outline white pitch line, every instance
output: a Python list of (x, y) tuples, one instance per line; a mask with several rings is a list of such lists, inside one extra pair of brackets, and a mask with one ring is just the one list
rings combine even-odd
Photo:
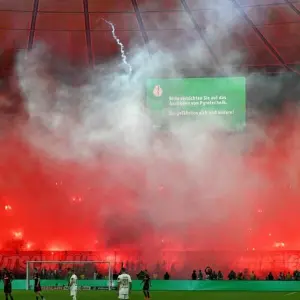
[(291, 292), (284, 295), (285, 296), (290, 296), (296, 294), (298, 292)]

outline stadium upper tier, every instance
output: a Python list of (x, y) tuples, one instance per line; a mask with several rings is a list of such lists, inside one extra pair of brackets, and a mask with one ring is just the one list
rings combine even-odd
[[(251, 67), (267, 66), (272, 70), (280, 67), (289, 68), (296, 68), (300, 60), (299, 42), (300, 22), (300, 1), (270, 0), (176, 0), (171, 1), (163, 0), (64, 0), (14, 0), (0, 2), (0, 31), (1, 47), (10, 48), (14, 44), (20, 48), (30, 49), (37, 41), (45, 41), (58, 53), (75, 63), (88, 64), (105, 60), (119, 54), (119, 48), (111, 33), (111, 27), (104, 19), (113, 23), (119, 38), (124, 44), (129, 55), (138, 47), (154, 52), (158, 49), (170, 51), (176, 55), (178, 49), (186, 48), (187, 62), (189, 58), (189, 48), (195, 41), (199, 41), (199, 54), (204, 56), (207, 63), (218, 66), (224, 64), (224, 55), (230, 52), (234, 55), (238, 53), (242, 56), (230, 62), (238, 66)], [(158, 47), (152, 47), (151, 42), (155, 43)]]

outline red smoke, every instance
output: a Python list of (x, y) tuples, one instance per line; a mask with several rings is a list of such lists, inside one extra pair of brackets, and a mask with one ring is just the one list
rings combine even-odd
[[(159, 251), (164, 249), (227, 250), (233, 251), (260, 250), (270, 250), (280, 247), (296, 250), (300, 248), (300, 241), (298, 233), (298, 219), (300, 211), (299, 193), (300, 159), (299, 155), (300, 139), (298, 134), (300, 127), (297, 121), (297, 114), (289, 111), (279, 118), (277, 117), (265, 127), (265, 137), (245, 152), (243, 160), (246, 167), (243, 172), (246, 179), (248, 173), (255, 171), (266, 185), (257, 183), (252, 186), (243, 186), (243, 177), (237, 182), (235, 193), (230, 192), (226, 197), (214, 200), (214, 207), (209, 210), (210, 214), (226, 212), (226, 216), (211, 223), (205, 211), (198, 210), (198, 218), (185, 219), (178, 224), (175, 217), (172, 222), (155, 222), (159, 218), (170, 217), (176, 204), (172, 202), (172, 185), (159, 184), (149, 192), (149, 199), (141, 206), (140, 194), (145, 196), (147, 191), (146, 174), (149, 168), (158, 175), (163, 171), (166, 177), (174, 178), (174, 183), (185, 180), (185, 167), (174, 161), (162, 162), (154, 160), (151, 166), (135, 158), (126, 158), (103, 153), (91, 165), (67, 161), (63, 162), (50, 157), (27, 142), (21, 134), (19, 122), (13, 122), (4, 109), (2, 118), (6, 121), (1, 133), (0, 164), (0, 236), (3, 249), (13, 249), (17, 247), (24, 249), (73, 250), (118, 249), (144, 249), (154, 262), (160, 256)], [(215, 149), (215, 164), (209, 166), (206, 178), (197, 178), (194, 190), (189, 190), (181, 208), (176, 207), (176, 212), (195, 206), (201, 197), (201, 181), (206, 181), (210, 188), (214, 189), (214, 178), (224, 171), (230, 176), (230, 170), (223, 170), (219, 151), (223, 151), (222, 159), (235, 165), (236, 156), (225, 149)], [(2, 58), (1, 74), (5, 83), (2, 89), (2, 96), (9, 98), (13, 94), (14, 111), (13, 120), (18, 120), (23, 113), (22, 97), (15, 90), (14, 60), (16, 52), (9, 49)], [(226, 198), (237, 197), (240, 202), (234, 207), (227, 207), (233, 203)], [(116, 177), (112, 169), (118, 169), (121, 177)], [(225, 140), (229, 137), (220, 137), (220, 146)], [(153, 206), (157, 209), (156, 213), (150, 212)], [(127, 180), (124, 185), (124, 176)]]

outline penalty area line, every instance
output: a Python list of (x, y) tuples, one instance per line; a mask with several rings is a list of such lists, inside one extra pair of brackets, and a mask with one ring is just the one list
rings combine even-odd
[(290, 296), (296, 294), (298, 292), (291, 292), (284, 295), (285, 296)]

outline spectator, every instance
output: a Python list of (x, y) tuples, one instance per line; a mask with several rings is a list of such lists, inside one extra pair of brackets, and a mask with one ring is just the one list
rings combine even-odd
[(98, 273), (96, 269), (93, 274), (93, 279), (96, 280), (98, 276)]
[(296, 269), (293, 273), (294, 280), (298, 280), (296, 281), (300, 280), (300, 272), (297, 270)]
[(117, 280), (119, 275), (117, 271), (116, 270), (115, 268), (113, 271), (113, 280)]
[(270, 281), (274, 280), (274, 276), (273, 276), (272, 272), (269, 272), (269, 273), (266, 278), (266, 280), (272, 280)]
[(217, 276), (217, 280), (223, 280), (223, 275), (221, 271), (219, 269)]
[(196, 280), (197, 278), (196, 270), (193, 270), (191, 277), (192, 280)]
[(205, 270), (206, 278), (206, 279), (211, 280), (212, 278), (211, 279), (212, 275), (212, 270), (208, 265)]
[(164, 276), (164, 280), (169, 280), (170, 278), (170, 276), (168, 272), (166, 272)]
[(202, 270), (199, 270), (198, 276), (198, 280), (203, 280), (203, 275)]
[(285, 276), (283, 272), (280, 272), (278, 278), (278, 280), (282, 281), (285, 280)]
[(237, 280), (244, 280), (244, 274), (241, 272), (239, 272), (237, 278)]
[(257, 278), (255, 273), (254, 272), (253, 270), (250, 275), (250, 280), (256, 280)]
[(228, 279), (231, 280), (236, 280), (236, 274), (232, 269), (228, 275)]
[(291, 279), (292, 281), (292, 276), (290, 272), (288, 272), (286, 276), (286, 280), (290, 281)]

